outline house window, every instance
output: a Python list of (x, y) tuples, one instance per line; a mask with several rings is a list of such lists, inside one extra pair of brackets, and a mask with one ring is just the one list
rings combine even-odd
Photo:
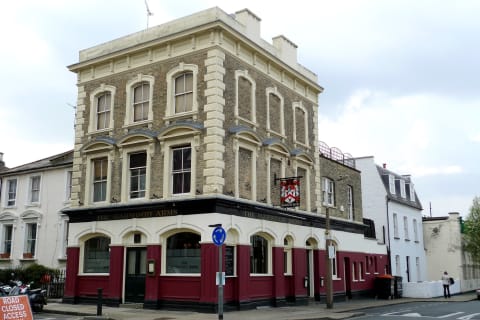
[(150, 85), (147, 83), (142, 83), (138, 85), (133, 89), (133, 122), (148, 120), (149, 107), (150, 91)]
[(233, 245), (226, 245), (225, 248), (225, 272), (226, 276), (235, 276), (236, 272), (236, 252), (235, 248), (237, 248)]
[(106, 92), (101, 94), (96, 97), (96, 116), (97, 122), (96, 120), (97, 125), (96, 129), (99, 130), (106, 129), (110, 127), (110, 123), (111, 101), (111, 94), (110, 92)]
[(267, 88), (267, 130), (283, 137), (285, 133), (284, 124), (284, 101), (282, 96), (277, 92), (277, 88), (276, 87), (272, 88)]
[(176, 147), (172, 149), (172, 194), (185, 194), (190, 192), (191, 184), (191, 159), (192, 151), (191, 146), (184, 146), (180, 147)]
[(147, 156), (145, 151), (140, 153), (135, 153), (130, 155), (130, 162), (129, 166), (130, 172), (130, 198), (132, 199), (141, 198), (145, 198), (146, 180), (146, 174)]
[(398, 223), (398, 218), (396, 213), (394, 213), (393, 216), (393, 220), (394, 234), (394, 238), (399, 238)]
[(254, 80), (249, 76), (247, 71), (240, 70), (236, 70), (235, 73), (236, 82), (236, 87), (235, 116), (251, 124), (255, 124), (256, 120), (256, 107), (255, 92), (256, 88)]
[(397, 276), (401, 275), (400, 257), (399, 255), (398, 255), (395, 256), (396, 273)]
[(364, 280), (363, 271), (363, 262), (359, 262), (358, 264), (359, 272), (359, 279), (360, 281)]
[(27, 223), (26, 226), (25, 248), (24, 253), (29, 254), (30, 258), (35, 256), (36, 243), (37, 235), (37, 223)]
[(405, 182), (404, 180), (400, 180), (400, 189), (401, 197), (405, 199), (406, 197), (406, 189)]
[(358, 280), (357, 275), (357, 264), (358, 263), (354, 262), (352, 264), (352, 279), (353, 281), (357, 281)]
[(354, 220), (355, 218), (354, 214), (353, 195), (353, 187), (351, 186), (347, 186), (347, 205), (348, 219), (350, 220)]
[(323, 197), (323, 201), (324, 205), (330, 206), (334, 206), (334, 181), (328, 178), (323, 178), (322, 189)]
[(409, 195), (410, 201), (414, 201), (412, 202), (416, 201), (415, 196), (414, 186), (411, 182), (410, 184), (409, 189)]
[(404, 226), (404, 230), (405, 240), (409, 240), (409, 236), (408, 223), (408, 219), (405, 215), (405, 217), (403, 217)]
[(269, 257), (269, 247), (268, 240), (260, 235), (254, 235), (250, 237), (250, 245), (251, 243), (250, 252), (250, 274), (267, 274), (269, 269), (269, 263), (268, 265)]
[(174, 88), (175, 96), (175, 113), (180, 113), (192, 111), (193, 101), (193, 72), (187, 72), (180, 75), (175, 78), (175, 90)]
[(72, 180), (73, 172), (71, 171), (67, 171), (66, 186), (66, 200), (70, 200), (71, 199), (72, 185)]
[(417, 242), (419, 241), (418, 236), (418, 228), (417, 221), (415, 218), (413, 221), (414, 237), (414, 241)]
[(292, 273), (292, 253), (293, 239), (289, 236), (288, 236), (284, 238), (284, 274), (291, 275)]
[(330, 259), (331, 262), (332, 278), (336, 279), (337, 277), (338, 279), (338, 272), (337, 255), (337, 247), (335, 243), (331, 243), (332, 247), (333, 245), (334, 254), (332, 259)]
[(301, 102), (294, 102), (292, 108), (293, 106), (293, 112), (294, 120), (293, 118), (294, 128), (293, 132), (294, 136), (294, 142), (307, 146), (308, 146), (309, 142), (308, 135), (309, 130), (308, 121), (309, 118), (307, 109), (303, 106)]
[(7, 181), (7, 207), (15, 206), (16, 202), (16, 195), (17, 183), (17, 179), (12, 179)]
[(389, 180), (389, 190), (391, 194), (395, 194), (395, 180), (393, 175), (390, 175), (388, 176)]
[(108, 170), (108, 162), (107, 158), (101, 158), (93, 160), (94, 171), (93, 174), (93, 202), (97, 202), (106, 201), (107, 186)]
[(102, 236), (97, 236), (86, 241), (84, 249), (84, 273), (109, 273), (110, 257), (110, 238)]
[(41, 177), (39, 176), (35, 176), (30, 178), (30, 203), (37, 203), (39, 202), (40, 192), (40, 187)]
[(420, 262), (420, 258), (418, 257), (416, 257), (416, 267), (417, 277), (417, 281), (421, 281), (421, 275)]
[(166, 273), (201, 274), (201, 254), (200, 243), (201, 237), (197, 234), (189, 232), (181, 232), (171, 236), (167, 239), (166, 262)]
[(13, 225), (9, 224), (4, 224), (3, 227), (3, 235), (2, 248), (2, 252), (6, 255), (10, 256), (12, 249), (13, 229)]

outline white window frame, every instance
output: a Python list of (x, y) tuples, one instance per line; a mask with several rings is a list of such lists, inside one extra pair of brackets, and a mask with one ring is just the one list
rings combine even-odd
[[(236, 90), (235, 101), (234, 114), (236, 122), (236, 125), (238, 125), (238, 121), (239, 119), (248, 123), (254, 126), (257, 126), (256, 111), (256, 84), (253, 78), (248, 74), (248, 70), (235, 70), (235, 84)], [(250, 82), (252, 87), (251, 94), (251, 120), (240, 116), (239, 111), (239, 79), (242, 78)]]
[[(293, 273), (293, 252), (292, 254), (293, 248), (293, 239), (291, 236), (287, 235), (284, 239), (284, 275), (292, 275)], [(286, 266), (286, 271), (285, 269)]]
[[(32, 257), (35, 258), (38, 254), (37, 250), (38, 244), (38, 231), (39, 225), (37, 221), (25, 221), (25, 235), (24, 248), (23, 253), (32, 253)], [(33, 225), (35, 225), (35, 238), (31, 238), (29, 234), (30, 234), (30, 231), (33, 231)], [(34, 244), (32, 249), (30, 244), (33, 240)], [(33, 252), (30, 251), (33, 249)]]
[(187, 195), (191, 193), (193, 187), (190, 183), (190, 190), (186, 192), (174, 193), (174, 176), (177, 174), (184, 174), (189, 173), (190, 175), (190, 181), (191, 183), (192, 177), (191, 178), (192, 173), (192, 169), (191, 171), (192, 166), (191, 159), (190, 160), (190, 168), (183, 168), (183, 162), (184, 164), (183, 157), (182, 158), (182, 168), (177, 171), (173, 171), (175, 157), (174, 154), (178, 151), (182, 153), (183, 155), (183, 150), (188, 149), (190, 150), (190, 155), (191, 157), (193, 151), (192, 148), (191, 144), (187, 144), (189, 145), (184, 145), (174, 146), (170, 148), (171, 167), (172, 169), (170, 175), (171, 187), (171, 191), (173, 196), (179, 196), (187, 194)]
[[(167, 121), (173, 118), (177, 118), (181, 117), (190, 116), (198, 113), (198, 104), (197, 100), (198, 94), (197, 89), (198, 67), (197, 65), (180, 63), (179, 65), (173, 68), (168, 72), (166, 76), (167, 88), (167, 98), (166, 115), (164, 119)], [(192, 82), (192, 91), (193, 96), (192, 107), (192, 111), (177, 113), (175, 111), (175, 79), (180, 75), (187, 72), (191, 72), (193, 77)]]
[(341, 279), (338, 276), (338, 268), (337, 249), (337, 245), (335, 242), (331, 241), (330, 240), (330, 245), (333, 246), (334, 252), (334, 257), (331, 259), (329, 259), (331, 264), (332, 275), (332, 279), (339, 280), (337, 279)]
[(414, 202), (416, 201), (415, 196), (414, 186), (413, 183), (410, 183), (409, 194), (410, 192), (409, 198), (410, 196), (410, 201)]
[(357, 264), (354, 260), (354, 262), (352, 262), (352, 280), (353, 282), (357, 282), (358, 281), (357, 272)]
[(73, 171), (71, 170), (67, 170), (66, 173), (66, 179), (65, 188), (66, 192), (65, 197), (65, 201), (67, 201), (71, 200), (71, 196), (73, 179)]
[(234, 193), (236, 198), (240, 198), (240, 189), (239, 178), (242, 173), (240, 171), (240, 149), (244, 149), (252, 152), (251, 165), (252, 170), (251, 175), (252, 186), (251, 193), (252, 198), (248, 200), (256, 201), (257, 193), (257, 159), (258, 155), (257, 146), (250, 143), (239, 140), (235, 144), (235, 189)]
[[(285, 167), (286, 169), (285, 159), (288, 158), (289, 154), (287, 153), (278, 153), (272, 150), (271, 151), (267, 151), (267, 164), (268, 162), (267, 168), (268, 166), (266, 186), (267, 202), (268, 204), (272, 204), (273, 202), (271, 191), (274, 186), (271, 184), (275, 184), (274, 179), (275, 177), (271, 176), (271, 172), (272, 160), (275, 160), (280, 162), (280, 174), (277, 178), (285, 177)], [(281, 196), (277, 192), (278, 197)]]
[[(17, 177), (12, 179), (8, 179), (6, 184), (5, 201), (5, 206), (10, 208), (16, 206), (18, 191), (17, 193), (18, 185), (18, 181)], [(11, 189), (11, 184), (15, 183), (14, 189), (13, 191), (9, 189)]]
[(61, 242), (60, 243), (60, 248), (59, 252), (58, 259), (64, 260), (67, 258), (68, 238), (68, 231), (69, 227), (68, 226), (69, 220), (68, 216), (64, 215), (60, 215), (59, 222), (59, 226), (60, 226), (59, 230)]
[(400, 256), (398, 255), (395, 256), (396, 273), (397, 276), (401, 276), (402, 272), (401, 274), (401, 263)]
[[(12, 222), (6, 223), (1, 223), (1, 243), (0, 252), (4, 254), (8, 253), (9, 255), (9, 260), (12, 256), (14, 248), (15, 228), (13, 221)], [(7, 241), (6, 236), (6, 231), (7, 227), (11, 227), (11, 237), (8, 241), (10, 242), (10, 252), (6, 252), (6, 245)]]
[[(135, 147), (126, 147), (121, 149), (122, 155), (122, 177), (121, 200), (122, 202), (131, 201), (139, 201), (150, 198), (151, 169), (151, 160), (153, 153), (153, 143), (148, 145), (139, 145)], [(140, 153), (145, 151), (146, 155), (145, 192), (145, 197), (133, 198), (130, 197), (131, 191), (131, 184), (130, 155)]]
[[(200, 140), (193, 136), (197, 133), (192, 131), (187, 134), (187, 137), (179, 138), (171, 138), (165, 137), (161, 149), (164, 153), (163, 190), (163, 197), (166, 198), (189, 196), (195, 195), (196, 189), (197, 160), (197, 148)], [(173, 156), (173, 149), (177, 147), (186, 146), (189, 145), (191, 148), (191, 171), (190, 192), (181, 194), (173, 194), (172, 168)]]
[[(88, 128), (89, 133), (109, 131), (113, 129), (114, 121), (114, 105), (116, 89), (114, 86), (107, 85), (102, 83), (97, 89), (93, 90), (90, 94), (90, 109), (89, 130)], [(107, 93), (105, 92), (110, 92), (111, 98), (110, 112), (109, 127), (102, 129), (97, 129), (97, 120), (98, 122), (97, 113), (97, 97), (102, 94)]]
[(399, 238), (398, 222), (398, 218), (397, 213), (393, 213), (393, 222), (394, 234), (394, 238)]
[(417, 242), (419, 241), (418, 234), (418, 227), (417, 220), (415, 219), (413, 219), (413, 225), (414, 237), (414, 241)]
[(409, 236), (408, 221), (408, 217), (406, 216), (403, 217), (404, 229), (404, 234), (405, 240), (410, 240)]
[(302, 187), (306, 196), (306, 199), (300, 199), (301, 202), (304, 201), (306, 202), (305, 211), (311, 211), (311, 189), (310, 185), (311, 177), (311, 168), (309, 165), (301, 163), (300, 161), (296, 160), (295, 171), (295, 172), (298, 177), (298, 169), (300, 168), (304, 170), (305, 170), (306, 176), (302, 177), (304, 178), (299, 180), (301, 181), (300, 187), (301, 189)]
[[(91, 154), (87, 156), (86, 176), (85, 193), (85, 199), (84, 203), (88, 204), (97, 205), (105, 204), (110, 202), (111, 190), (111, 183), (112, 157), (109, 151), (108, 153)], [(93, 186), (94, 180), (94, 168), (93, 161), (101, 158), (107, 158), (107, 179), (106, 194), (105, 201), (99, 201), (95, 202), (93, 201), (94, 197), (94, 190)]]
[(322, 181), (322, 198), (324, 206), (334, 207), (335, 203), (335, 184), (334, 180), (323, 176)]
[(266, 240), (267, 242), (267, 262), (266, 260), (267, 265), (266, 269), (266, 273), (251, 273), (250, 266), (249, 264), (249, 272), (250, 276), (269, 276), (273, 275), (272, 268), (273, 270), (272, 263), (273, 259), (272, 261), (273, 250), (272, 245), (273, 239), (268, 235), (264, 233), (260, 232), (261, 233), (256, 233), (251, 235), (249, 238), (249, 244), (250, 250), (252, 250), (252, 246), (251, 239), (252, 236), (260, 236)]
[(360, 261), (359, 263), (358, 261), (359, 281), (365, 281), (364, 278), (363, 274), (364, 270), (363, 266), (363, 262)]
[(391, 194), (395, 194), (395, 177), (393, 175), (389, 174), (388, 176), (389, 180), (389, 190)]
[[(295, 102), (292, 104), (293, 116), (293, 134), (294, 144), (303, 146), (307, 148), (308, 149), (310, 148), (309, 135), (309, 127), (308, 123), (309, 115), (308, 110), (304, 107), (302, 102)], [(296, 110), (297, 108), (302, 110), (304, 114), (304, 124), (305, 136), (304, 138), (305, 142), (299, 141), (297, 135)]]
[(406, 195), (405, 182), (403, 179), (400, 179), (400, 189), (401, 197), (405, 199), (406, 199)]
[[(29, 177), (29, 183), (28, 200), (28, 204), (33, 205), (38, 204), (40, 203), (41, 189), (42, 178), (41, 175), (35, 175)], [(36, 193), (36, 199), (33, 198)]]
[[(149, 75), (138, 74), (136, 77), (128, 81), (126, 87), (126, 113), (125, 117), (124, 126), (128, 126), (147, 123), (153, 121), (153, 110), (152, 105), (154, 88), (155, 78)], [(148, 111), (148, 116), (146, 120), (134, 121), (134, 91), (137, 86), (146, 83), (149, 85)]]
[(354, 215), (353, 196), (353, 188), (351, 185), (347, 185), (347, 207), (348, 219), (352, 221), (354, 220)]
[[(284, 100), (283, 96), (279, 93), (277, 87), (270, 87), (266, 89), (267, 113), (267, 131), (269, 134), (273, 134), (280, 137), (284, 139), (286, 139), (285, 133), (284, 108)], [(279, 98), (280, 102), (280, 110), (277, 111), (280, 112), (280, 128), (275, 128), (271, 126), (271, 122), (270, 101), (270, 95), (273, 95)]]

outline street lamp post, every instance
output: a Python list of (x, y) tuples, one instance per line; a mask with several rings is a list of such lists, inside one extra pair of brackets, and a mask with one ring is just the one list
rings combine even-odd
[(326, 206), (326, 216), (325, 239), (325, 247), (326, 253), (325, 257), (326, 267), (326, 305), (327, 309), (333, 309), (333, 304), (332, 271), (332, 262), (330, 257), (330, 253), (329, 249), (331, 244), (330, 223), (329, 208), (330, 207)]
[[(222, 227), (222, 224), (214, 224), (208, 226), (215, 228), (212, 237), (214, 242), (218, 247), (218, 270), (217, 274), (218, 290), (218, 319), (223, 320), (223, 294), (224, 296), (223, 287), (223, 278), (224, 280), (222, 269), (223, 260), (222, 257), (222, 246), (225, 239), (225, 232)], [(215, 232), (219, 231), (219, 233)]]

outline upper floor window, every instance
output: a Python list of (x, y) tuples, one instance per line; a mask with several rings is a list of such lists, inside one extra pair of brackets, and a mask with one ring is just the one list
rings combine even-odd
[(96, 97), (96, 113), (97, 125), (96, 129), (99, 130), (110, 128), (110, 123), (111, 101), (111, 95), (108, 91)]
[(391, 194), (395, 194), (395, 179), (393, 175), (390, 175), (388, 176), (389, 180), (389, 190)]
[(100, 130), (106, 130), (111, 128), (113, 124), (113, 104), (115, 92), (116, 91), (115, 87), (103, 84), (98, 88), (90, 93), (90, 107), (89, 132), (99, 131)]
[(248, 71), (244, 70), (235, 70), (236, 88), (235, 114), (235, 118), (236, 117), (241, 119), (252, 124), (256, 124), (256, 101), (255, 96), (256, 86), (255, 82), (252, 77), (249, 76)]
[(308, 112), (301, 102), (297, 102), (293, 104), (294, 128), (294, 142), (307, 146), (309, 145), (309, 140), (308, 135), (309, 131), (308, 118), (309, 120)]
[(106, 201), (107, 188), (108, 170), (108, 162), (107, 158), (93, 159), (93, 202), (97, 202)]
[(395, 257), (396, 273), (397, 276), (402, 274), (401, 272), (400, 257), (401, 256), (397, 255)]
[(419, 238), (418, 237), (418, 229), (417, 220), (415, 219), (413, 219), (413, 223), (414, 235), (414, 241), (418, 242)]
[(399, 238), (398, 223), (398, 218), (396, 213), (394, 213), (393, 216), (393, 222), (394, 232), (394, 236), (395, 238)]
[(293, 240), (291, 236), (288, 236), (284, 238), (284, 274), (288, 274), (288, 275), (292, 274), (292, 263), (293, 265), (292, 258), (292, 254)]
[(138, 153), (130, 154), (130, 167), (129, 165), (130, 172), (130, 198), (132, 199), (137, 198), (141, 198), (145, 197), (146, 183), (147, 156), (146, 152), (142, 152)]
[(338, 278), (338, 270), (337, 251), (337, 246), (335, 242), (331, 242), (331, 250), (333, 250), (333, 257), (334, 258), (330, 259), (331, 264), (332, 276), (334, 279)]
[(183, 194), (190, 193), (191, 183), (191, 161), (192, 149), (190, 145), (186, 146), (176, 147), (172, 148), (172, 194)]
[(30, 178), (30, 188), (29, 192), (30, 198), (29, 196), (30, 203), (38, 203), (40, 198), (40, 187), (41, 177), (39, 176), (34, 176)]
[(353, 187), (351, 186), (347, 186), (347, 207), (348, 219), (350, 220), (354, 220), (355, 218), (354, 213), (353, 194)]
[(277, 88), (276, 87), (272, 88), (267, 88), (267, 129), (269, 132), (274, 133), (283, 137), (285, 133), (284, 124), (284, 101), (282, 96), (277, 92)]
[(73, 171), (67, 171), (66, 184), (66, 195), (65, 199), (68, 200), (72, 199), (71, 198), (72, 187), (72, 183)]
[(323, 201), (324, 205), (330, 206), (334, 206), (335, 200), (334, 201), (335, 196), (334, 191), (334, 181), (328, 178), (325, 177), (323, 178), (322, 187)]
[(6, 206), (9, 207), (14, 206), (16, 205), (16, 201), (17, 183), (17, 179), (9, 179), (11, 180), (7, 180), (7, 195)]
[(110, 238), (103, 236), (98, 236), (85, 241), (84, 247), (84, 258), (83, 273), (109, 273), (110, 257)]
[(171, 70), (167, 74), (167, 100), (166, 117), (175, 117), (190, 116), (198, 111), (197, 94), (197, 82), (198, 68), (196, 65), (180, 63), (179, 65)]
[(415, 196), (414, 186), (411, 182), (409, 185), (409, 195), (410, 201), (416, 201)]
[(152, 76), (139, 74), (129, 81), (127, 82), (126, 91), (126, 97), (127, 105), (124, 125), (127, 126), (132, 124), (144, 122), (153, 119), (152, 103), (153, 95), (152, 89), (154, 84), (154, 77)]
[(409, 240), (409, 236), (408, 223), (408, 219), (405, 215), (405, 217), (403, 217), (404, 224), (404, 228), (405, 240)]
[(401, 196), (402, 198), (406, 198), (406, 193), (405, 182), (402, 178), (400, 181), (400, 190)]

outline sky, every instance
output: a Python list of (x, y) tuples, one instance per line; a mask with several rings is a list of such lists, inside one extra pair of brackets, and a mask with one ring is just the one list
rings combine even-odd
[(261, 36), (268, 41), (282, 34), (298, 45), (298, 62), (316, 74), (324, 91), (319, 97), (319, 139), (331, 147), (336, 147), (356, 157), (374, 156), (375, 162), (399, 174), (410, 174), (427, 216), (444, 216), (451, 212), (459, 212), (466, 218), (474, 196), (480, 196), (480, 68), (480, 1), (454, 0), (328, 0), (265, 1), (147, 0), (148, 8), (154, 15), (147, 17), (145, 0), (25, 0), (4, 2), (0, 14), (0, 35), (3, 44), (0, 54), (0, 151), (7, 166), (11, 168), (72, 149), (74, 141), (74, 107), (76, 103), (76, 77), (66, 67), (77, 62), (79, 51), (165, 22), (216, 6), (229, 14), (247, 8), (261, 18)]

